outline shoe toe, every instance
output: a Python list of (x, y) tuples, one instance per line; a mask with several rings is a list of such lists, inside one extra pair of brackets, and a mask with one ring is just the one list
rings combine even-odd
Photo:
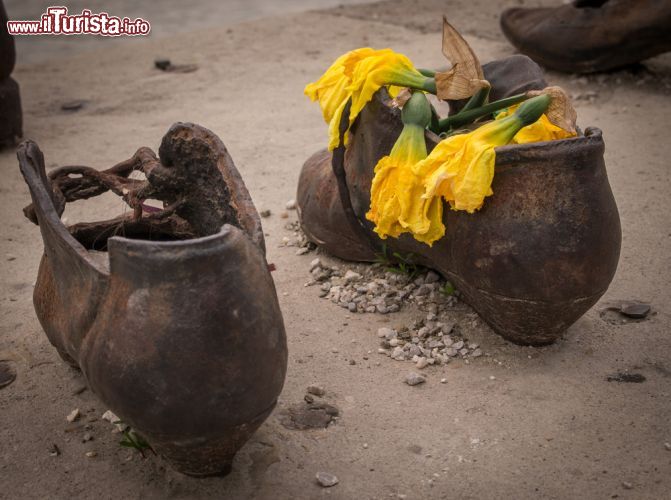
[(510, 8), (503, 11), (500, 17), (500, 25), (504, 34), (507, 38), (516, 37), (516, 35), (520, 30), (521, 26), (524, 24), (524, 20), (529, 9), (521, 8)]

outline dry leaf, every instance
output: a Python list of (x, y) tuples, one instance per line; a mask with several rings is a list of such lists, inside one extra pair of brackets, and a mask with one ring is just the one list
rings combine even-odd
[(482, 88), (490, 86), (489, 82), (485, 80), (482, 68), (477, 57), (469, 45), (456, 29), (448, 23), (447, 19), (443, 16), (443, 32), (442, 49), (443, 53), (453, 66), (447, 72), (437, 72), (435, 76), (437, 92), (437, 96), (441, 99), (452, 99), (456, 100), (470, 97)]
[(391, 106), (395, 108), (400, 108), (402, 109), (405, 104), (410, 98), (412, 94), (409, 88), (402, 88), (391, 102)]
[(566, 93), (561, 87), (555, 86), (551, 86), (539, 91), (528, 91), (527, 95), (531, 97), (546, 94), (552, 98), (548, 108), (545, 113), (550, 122), (563, 129), (574, 134), (576, 133), (576, 128), (577, 114), (571, 103), (570, 99)]

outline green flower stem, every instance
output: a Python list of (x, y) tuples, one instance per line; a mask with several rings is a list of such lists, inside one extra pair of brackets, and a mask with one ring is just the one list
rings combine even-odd
[(435, 95), (437, 93), (435, 79), (419, 75), (403, 75), (405, 76), (389, 79), (391, 80), (385, 83), (388, 85), (393, 85), (403, 87), (407, 87), (411, 89), (424, 91)]
[(529, 99), (519, 106), (515, 113), (499, 120), (499, 126), (503, 128), (501, 130), (506, 136), (505, 144), (510, 142), (520, 129), (537, 121), (547, 109), (551, 101), (551, 96), (544, 94)]
[(419, 90), (423, 90), (434, 95), (436, 95), (437, 94), (436, 83), (434, 78), (426, 78), (422, 86)]
[(547, 110), (552, 98), (547, 94), (543, 94), (532, 98), (527, 101), (518, 108), (514, 114), (516, 116), (521, 120), (523, 126), (529, 125), (537, 121)]
[(440, 118), (436, 110), (432, 104), (431, 106), (431, 119), (429, 124), (428, 129), (437, 134), (438, 134), (439, 122)]
[(469, 100), (466, 104), (459, 112), (462, 112), (481, 107), (485, 104), (489, 96), (490, 91), (492, 87), (483, 87), (476, 92)]
[(502, 99), (477, 108), (464, 111), (440, 120), (439, 125), (439, 131), (444, 132), (453, 129), (461, 127), (470, 123), (481, 117), (529, 99), (526, 94), (520, 94)]
[[(474, 94), (468, 101), (465, 105), (458, 113), (461, 113), (482, 107), (486, 103), (490, 93), (491, 87), (483, 87)], [(432, 120), (430, 127), (429, 127), (431, 131), (439, 135), (440, 135), (440, 124), (438, 120)]]
[(419, 73), (420, 73), (425, 76), (430, 78), (434, 78), (436, 72), (430, 69), (418, 68)]

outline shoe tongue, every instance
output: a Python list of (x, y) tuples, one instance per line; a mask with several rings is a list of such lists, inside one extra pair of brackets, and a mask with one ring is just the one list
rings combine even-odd
[(610, 0), (574, 0), (573, 5), (577, 8), (598, 8), (602, 6)]

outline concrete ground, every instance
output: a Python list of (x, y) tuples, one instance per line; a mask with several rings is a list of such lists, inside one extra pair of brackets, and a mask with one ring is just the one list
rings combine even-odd
[[(556, 345), (540, 349), (515, 346), (503, 340), (467, 311), (455, 312), (455, 320), (468, 323), (471, 338), (489, 355), (469, 363), (426, 368), (427, 383), (413, 388), (401, 382), (412, 366), (377, 355), (376, 329), (421, 316), (410, 307), (392, 315), (353, 315), (318, 297), (315, 288), (304, 287), (312, 254), (301, 256), (281, 245), (287, 220), (277, 216), (294, 194), (302, 162), (326, 142), (326, 128), (319, 111), (301, 92), (341, 53), (360, 46), (391, 47), (406, 54), (420, 67), (445, 66), (440, 50), (440, 16), (444, 13), (464, 32), (483, 62), (514, 53), (497, 28), (498, 12), (515, 1), (394, 0), (285, 14), (230, 24), (206, 21), (207, 10), (185, 29), (173, 35), (95, 44), (44, 59), (22, 41), (14, 77), (21, 83), (26, 137), (39, 142), (49, 168), (73, 163), (105, 168), (132, 155), (139, 146), (155, 147), (174, 121), (193, 121), (214, 130), (228, 147), (259, 209), (271, 209), (274, 215), (262, 221), (288, 335), (289, 367), (279, 406), (236, 457), (233, 473), (224, 478), (193, 479), (172, 471), (159, 457), (144, 458), (118, 445), (119, 437), (101, 417), (107, 408), (88, 390), (80, 393), (83, 377), (62, 362), (46, 338), (34, 314), (31, 297), (42, 247), (39, 231), (20, 212), (30, 199), (12, 151), (0, 152), (2, 218), (0, 222), (0, 358), (12, 358), (19, 377), (0, 392), (0, 498), (411, 498), (612, 498), (651, 499), (670, 498), (671, 482), (671, 390), (670, 284), (671, 240), (668, 195), (671, 184), (669, 126), (671, 83), (671, 58), (668, 54), (649, 61), (644, 68), (588, 77), (548, 73), (548, 81), (562, 86), (575, 97), (579, 125), (603, 128), (609, 178), (620, 211), (623, 235), (621, 259), (615, 279), (602, 301), (573, 325)], [(327, 388), (326, 400), (341, 409), (340, 421), (324, 430), (294, 431), (281, 426), (277, 413), (303, 399), (306, 387), (315, 382)], [(655, 312), (644, 322), (620, 324), (603, 321), (599, 311), (607, 301), (628, 299), (650, 301)], [(121, 200), (109, 196), (68, 206), (65, 215), (70, 222), (108, 217), (123, 210)], [(152, 67), (156, 56), (169, 57), (174, 63), (197, 63), (200, 69), (188, 74), (163, 73)], [(647, 377), (641, 384), (608, 382), (608, 375), (626, 369)], [(314, 482), (317, 470), (337, 474), (340, 484), (324, 490)], [(90, 430), (68, 424), (65, 418), (76, 407), (85, 414)], [(86, 106), (76, 113), (61, 111), (62, 102), (84, 98)], [(105, 5), (121, 14), (135, 2), (109, 2)], [(146, 15), (161, 27), (162, 12)], [(95, 438), (83, 444), (85, 431)], [(56, 444), (61, 455), (49, 454)]]

